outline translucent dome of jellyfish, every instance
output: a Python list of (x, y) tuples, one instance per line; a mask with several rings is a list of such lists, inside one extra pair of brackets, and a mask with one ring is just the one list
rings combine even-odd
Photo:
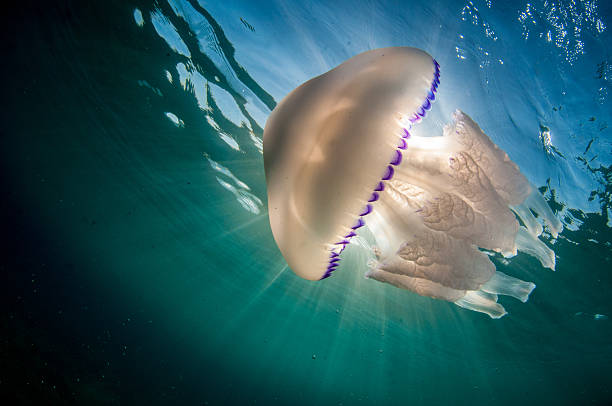
[(440, 134), (417, 134), (438, 95), (441, 68), (437, 61), (424, 51), (406, 46), (370, 50), (351, 58), (335, 68), (299, 86), (280, 102), (269, 117), (264, 130), (264, 162), (268, 192), (269, 218), (275, 240), (289, 266), (297, 275), (310, 280), (327, 279), (343, 261), (345, 248), (354, 241), (372, 254), (361, 266), (367, 278), (433, 298), (446, 300), (468, 309), (485, 313), (495, 319), (507, 314), (497, 295), (508, 295), (525, 302), (536, 285), (497, 271), (486, 252), (511, 257), (520, 250), (537, 258), (545, 268), (555, 269), (555, 254), (539, 239), (544, 225), (555, 238), (562, 226), (538, 191), (520, 172), (518, 167), (481, 129), (469, 116), (458, 110), (453, 114), (451, 122), (439, 130)]

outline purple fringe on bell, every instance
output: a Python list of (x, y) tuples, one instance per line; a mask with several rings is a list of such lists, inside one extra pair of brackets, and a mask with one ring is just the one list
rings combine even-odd
[[(350, 239), (356, 235), (355, 230), (365, 225), (363, 217), (371, 213), (373, 209), (371, 204), (379, 199), (379, 192), (384, 191), (384, 181), (391, 180), (394, 174), (394, 166), (400, 165), (403, 157), (401, 151), (407, 149), (406, 139), (410, 139), (411, 135), (407, 128), (404, 128), (402, 137), (393, 157), (386, 169), (383, 176), (375, 188), (363, 211), (359, 216), (355, 225), (351, 227), (352, 231), (345, 235), (342, 241), (335, 243), (335, 245), (341, 246), (339, 251), (335, 251), (336, 248), (332, 249), (327, 269), (322, 279), (328, 278), (339, 265), (340, 261), (340, 254), (346, 247), (350, 243)], [(411, 124), (420, 122), (432, 106), (432, 102), (435, 101), (437, 89), (440, 83), (440, 65), (434, 58), (433, 62), (434, 66), (434, 77), (430, 88), (422, 105), (408, 118)]]

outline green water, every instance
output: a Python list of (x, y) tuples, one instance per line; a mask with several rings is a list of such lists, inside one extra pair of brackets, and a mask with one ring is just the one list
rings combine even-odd
[[(508, 263), (493, 257), (498, 269), (538, 285), (527, 303), (502, 298), (509, 315), (500, 320), (364, 279), (361, 272), (341, 268), (324, 284), (302, 280), (289, 271), (275, 244), (268, 224), (262, 159), (247, 127), (230, 122), (209, 92), (211, 118), (240, 144), (240, 151), (229, 148), (179, 81), (176, 65), (186, 60), (158, 37), (147, 16), (154, 6), (145, 2), (112, 2), (31, 4), (9, 8), (3, 30), (2, 129), (0, 135), (0, 178), (2, 182), (2, 341), (0, 345), (0, 394), (12, 404), (171, 404), (350, 405), (357, 404), (546, 405), (609, 404), (612, 372), (612, 323), (604, 315), (611, 315), (610, 233), (605, 212), (570, 212), (583, 223), (573, 230), (567, 228), (553, 246), (557, 256), (556, 273), (542, 268), (536, 259), (520, 253)], [(196, 38), (175, 20), (199, 72), (241, 101), (221, 71), (202, 53), (197, 53)], [(216, 179), (220, 176), (206, 156), (227, 168), (248, 187), (254, 209), (248, 210)], [(232, 66), (238, 77), (267, 108), (274, 108), (274, 97), (239, 65)], [(610, 183), (588, 185), (605, 204)], [(242, 46), (227, 39), (219, 42), (225, 55)], [(253, 134), (261, 138), (263, 124), (249, 116)], [(133, 12), (137, 7), (146, 17), (143, 28), (134, 23)], [(223, 28), (211, 11), (207, 16), (219, 34)], [(184, 123), (177, 127), (164, 113), (174, 112)], [(171, 15), (170, 6), (160, 2), (161, 12)], [(163, 76), (166, 68), (174, 75), (172, 84)], [(559, 211), (564, 203), (552, 201), (550, 206)]]

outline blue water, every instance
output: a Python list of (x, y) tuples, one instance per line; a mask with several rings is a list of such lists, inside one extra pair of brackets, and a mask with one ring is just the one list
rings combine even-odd
[[(2, 186), (2, 342), (0, 346), (0, 394), (14, 404), (290, 404), (294, 405), (413, 404), (609, 404), (612, 367), (611, 235), (611, 45), (612, 3), (601, 1), (348, 2), (145, 0), (85, 3), (68, 1), (12, 6), (2, 27), (4, 89), (0, 141), (0, 178)], [(500, 298), (509, 314), (500, 320), (364, 279), (361, 273), (342, 268), (323, 283), (301, 280), (290, 271), (274, 243), (268, 222), (262, 152), (263, 127), (271, 110), (290, 90), (362, 51), (387, 46), (411, 46), (423, 49), (440, 61), (442, 77), (434, 115), (447, 121), (456, 107), (468, 113), (538, 187), (566, 228), (558, 238), (544, 238), (557, 255), (556, 273), (524, 254), (508, 259), (493, 257), (498, 270), (538, 285), (526, 303)]]

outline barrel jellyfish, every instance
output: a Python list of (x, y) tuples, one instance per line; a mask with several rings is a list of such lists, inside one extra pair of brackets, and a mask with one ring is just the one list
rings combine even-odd
[(499, 295), (508, 295), (525, 302), (535, 285), (497, 271), (489, 256), (499, 254), (509, 258), (520, 250), (537, 258), (545, 268), (555, 269), (555, 253), (538, 238), (545, 228), (555, 238), (562, 226), (538, 191), (521, 173), (505, 152), (495, 145), (469, 116), (457, 109), (441, 134), (417, 134), (438, 95), (440, 64), (428, 54), (416, 48), (393, 47), (368, 51), (353, 57), (331, 70), (302, 84), (283, 99), (271, 113), (264, 130), (264, 163), (268, 194), (269, 219), (274, 238), (289, 266), (298, 275), (311, 281), (330, 277), (343, 261), (345, 248), (367, 233), (376, 240), (366, 245), (371, 255), (364, 267), (366, 278), (390, 284), (424, 296), (446, 300), (468, 309), (485, 313), (494, 318), (502, 317), (507, 312), (497, 301)]

